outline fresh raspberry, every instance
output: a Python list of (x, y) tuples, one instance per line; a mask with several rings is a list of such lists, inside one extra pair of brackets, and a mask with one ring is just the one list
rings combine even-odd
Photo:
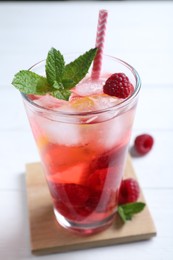
[(138, 183), (135, 179), (129, 178), (122, 181), (120, 186), (119, 193), (118, 204), (122, 204), (131, 203), (137, 201), (138, 198), (140, 193), (140, 188)]
[(142, 134), (140, 135), (135, 138), (134, 145), (135, 149), (139, 154), (144, 155), (148, 153), (152, 148), (154, 141), (153, 137), (151, 135), (147, 134)]
[(115, 73), (110, 76), (105, 83), (105, 84), (103, 87), (103, 92), (111, 96), (116, 96), (116, 97), (125, 99), (126, 98), (134, 91), (134, 88), (130, 82), (127, 76), (123, 73)]

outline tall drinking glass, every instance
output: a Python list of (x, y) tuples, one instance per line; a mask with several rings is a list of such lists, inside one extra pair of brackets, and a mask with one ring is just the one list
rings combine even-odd
[[(49, 189), (52, 199), (55, 216), (60, 225), (70, 230), (85, 234), (91, 234), (102, 230), (112, 223), (118, 204), (118, 193), (123, 174), (127, 152), (128, 145), (130, 137), (140, 88), (140, 79), (138, 74), (134, 68), (123, 61), (114, 57), (104, 55), (103, 59), (101, 79), (104, 79), (116, 72), (125, 73), (134, 87), (134, 91), (130, 97), (117, 103), (106, 101), (98, 94), (99, 110), (92, 110), (92, 98), (88, 109), (78, 111), (69, 109), (68, 102), (60, 100), (47, 105), (46, 101), (42, 102), (39, 96), (26, 95), (22, 94), (27, 114), (40, 155), (41, 161)], [(45, 75), (45, 60), (31, 67), (30, 70), (39, 74)], [(90, 80), (90, 88), (100, 84), (101, 80), (97, 81)], [(74, 60), (74, 54), (65, 57), (66, 61)], [(81, 107), (83, 101), (75, 103)]]

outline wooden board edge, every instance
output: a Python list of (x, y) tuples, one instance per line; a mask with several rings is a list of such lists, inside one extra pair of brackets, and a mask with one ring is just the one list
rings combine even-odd
[(149, 234), (138, 235), (132, 236), (129, 240), (129, 237), (116, 239), (116, 242), (115, 239), (106, 240), (94, 241), (82, 243), (72, 244), (74, 245), (68, 245), (68, 248), (66, 245), (59, 247), (52, 247), (44, 249), (32, 249), (32, 254), (38, 256), (50, 254), (68, 252), (73, 251), (81, 250), (96, 248), (101, 247), (111, 246), (115, 246), (121, 244), (125, 244), (142, 241), (149, 240), (156, 236), (156, 234), (153, 230), (153, 232)]

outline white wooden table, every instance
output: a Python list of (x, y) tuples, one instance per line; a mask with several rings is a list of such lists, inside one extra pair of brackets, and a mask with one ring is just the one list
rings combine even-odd
[(143, 84), (134, 126), (131, 143), (136, 135), (145, 132), (152, 134), (155, 139), (155, 144), (153, 149), (147, 156), (133, 159), (134, 166), (151, 212), (158, 232), (157, 236), (151, 240), (140, 242), (51, 255), (41, 257), (41, 259), (70, 259), (107, 259), (111, 260), (116, 259), (121, 260), (130, 259), (173, 260), (173, 154), (172, 150), (173, 144), (173, 38), (172, 30), (173, 26), (173, 2), (136, 2), (67, 2), (13, 3), (0, 3), (0, 127), (0, 172), (1, 176), (0, 187), (0, 259), (8, 260), (39, 259), (31, 254), (30, 249), (28, 215), (26, 202), (25, 173), (25, 163), (39, 160), (37, 150), (32, 136), (19, 93), (10, 85), (13, 75), (20, 69), (26, 69), (46, 56), (48, 50), (53, 46), (63, 52), (76, 51), (85, 51), (94, 46), (97, 20), (98, 9), (105, 8), (110, 11), (105, 48), (105, 52), (124, 59), (134, 66), (140, 73)]

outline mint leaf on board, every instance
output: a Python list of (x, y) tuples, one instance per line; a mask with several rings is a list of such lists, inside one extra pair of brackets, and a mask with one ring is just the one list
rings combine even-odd
[(48, 83), (46, 78), (39, 75), (33, 72), (26, 70), (21, 70), (15, 75), (13, 80), (12, 83), (19, 91), (25, 94), (34, 94), (43, 95), (47, 93), (52, 89), (50, 85)]
[(118, 207), (118, 211), (119, 215), (123, 221), (124, 222), (125, 222), (132, 219), (133, 215), (138, 213), (142, 211), (144, 209), (145, 205), (145, 203), (141, 202), (133, 202), (135, 203), (130, 203), (122, 205), (119, 205)]
[[(97, 48), (93, 48), (95, 49), (91, 49), (82, 55), (80, 56), (72, 62), (66, 65), (64, 71), (62, 81), (63, 84), (69, 89), (73, 87), (83, 79), (87, 73), (92, 62), (97, 52)], [(70, 78), (70, 82), (69, 80)], [(68, 85), (67, 83), (68, 81)]]
[(63, 55), (59, 51), (52, 47), (48, 53), (46, 61), (46, 74), (47, 80), (50, 85), (53, 85), (54, 83), (54, 81), (59, 82), (63, 81), (62, 80), (62, 76), (64, 71), (65, 64)]

